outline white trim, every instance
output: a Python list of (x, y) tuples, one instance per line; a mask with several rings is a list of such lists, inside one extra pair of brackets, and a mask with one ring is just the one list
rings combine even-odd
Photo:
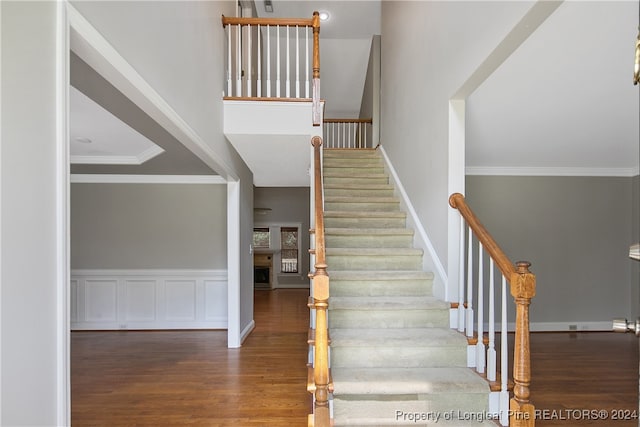
[(483, 176), (558, 176), (613, 177), (633, 177), (640, 174), (640, 168), (615, 168), (561, 167), (492, 167), (466, 166), (466, 175)]
[(116, 155), (110, 156), (97, 155), (93, 156), (74, 155), (70, 156), (70, 162), (73, 164), (96, 164), (119, 165), (140, 165), (166, 151), (157, 145), (153, 145), (137, 155), (131, 155), (127, 156), (123, 155), (119, 156)]
[(127, 277), (154, 276), (158, 276), (174, 278), (181, 278), (185, 277), (194, 278), (214, 278), (218, 280), (223, 280), (227, 278), (227, 271), (223, 269), (71, 269), (71, 276), (96, 277), (107, 276), (116, 278)]
[(69, 292), (70, 268), (69, 164), (69, 86), (70, 82), (69, 57), (69, 36), (70, 30), (66, 8), (66, 2), (57, 2), (56, 7), (56, 169), (56, 272), (56, 354), (57, 414), (56, 419), (58, 426), (68, 426), (71, 422), (70, 349), (70, 296)]
[[(447, 274), (417, 214), (389, 158), (382, 145), (380, 145), (379, 149), (383, 157), (386, 166), (395, 184), (396, 189), (400, 193), (401, 199), (409, 215), (409, 220), (411, 220), (413, 226), (419, 237), (425, 251), (424, 266), (435, 271), (434, 284), (434, 295), (440, 298), (444, 298), (444, 291), (447, 287)], [(440, 287), (440, 293), (435, 289)]]
[(227, 261), (228, 283), (228, 348), (237, 348), (241, 346), (242, 340), (240, 310), (240, 295), (241, 285), (240, 280), (241, 276), (240, 253), (240, 181), (232, 181), (227, 183)]
[[(114, 269), (92, 270), (78, 269), (72, 271), (69, 286), (72, 302), (70, 306), (71, 328), (75, 330), (215, 329), (227, 329), (227, 271), (218, 269), (210, 270), (188, 269), (142, 269), (122, 270)], [(176, 299), (171, 296), (170, 292), (178, 292), (182, 297)]]
[(89, 65), (179, 141), (208, 165), (212, 169), (229, 179), (239, 179), (232, 167), (213, 150), (194, 129), (189, 126), (182, 118), (160, 95), (117, 51), (74, 7), (65, 1), (71, 30), (70, 37), (70, 45), (75, 53)]
[[(2, 175), (1, 171), (2, 159), (2, 132), (0, 132), (0, 332), (2, 329), (2, 288), (3, 290), (2, 281)], [(2, 56), (0, 53), (0, 100), (2, 100)], [(3, 371), (2, 367), (4, 366), (2, 362), (2, 340), (0, 336), (0, 378), (2, 377)], [(0, 420), (2, 420), (2, 387), (0, 387)], [(0, 102), (0, 125), (2, 122), (2, 102)], [(2, 8), (0, 5), (0, 24), (2, 21)], [(1, 36), (1, 29), (0, 31), (0, 38)]]
[[(450, 100), (448, 109), (449, 131), (448, 158), (448, 195), (455, 193), (465, 194), (465, 150), (466, 100)], [(458, 211), (448, 206), (447, 213), (448, 237), (447, 257), (448, 261), (447, 284), (445, 291), (445, 301), (459, 301), (460, 270), (459, 266), (460, 254), (460, 225), (461, 217)], [(451, 326), (458, 325), (458, 320), (451, 321)]]
[(251, 320), (251, 321), (243, 330), (240, 337), (240, 341), (242, 344), (245, 340), (255, 328), (255, 320)]
[(141, 184), (226, 184), (226, 180), (222, 177), (218, 175), (131, 175), (109, 174), (71, 174), (71, 183), (115, 183), (130, 184), (132, 183)]

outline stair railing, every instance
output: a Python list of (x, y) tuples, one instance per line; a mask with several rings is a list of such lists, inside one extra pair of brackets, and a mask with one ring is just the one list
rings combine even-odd
[(372, 119), (329, 119), (325, 118), (323, 121), (323, 134), (326, 148), (350, 148), (354, 149), (369, 148), (374, 148), (372, 141), (373, 136), (372, 127)]
[(313, 100), (314, 125), (320, 125), (320, 68), (319, 43), (320, 21), (318, 12), (314, 12), (311, 19), (222, 17), (222, 24), (226, 33), (226, 84), (225, 99), (260, 100)]
[(315, 244), (311, 252), (315, 257), (314, 271), (310, 275), (312, 280), (311, 289), (311, 299), (309, 305), (315, 312), (315, 324), (312, 330), (313, 337), (313, 363), (311, 368), (313, 372), (313, 383), (307, 387), (313, 394), (313, 414), (309, 416), (309, 424), (318, 427), (330, 427), (329, 397), (330, 391), (329, 344), (328, 325), (329, 287), (325, 250), (325, 236), (323, 206), (324, 205), (322, 183), (322, 160), (321, 156), (322, 138), (316, 136), (311, 139), (314, 151), (314, 227), (313, 232)]
[[(530, 400), (531, 367), (530, 363), (529, 306), (535, 294), (536, 282), (535, 275), (529, 271), (530, 262), (520, 261), (514, 265), (506, 256), (466, 203), (464, 196), (459, 193), (453, 193), (448, 200), (451, 207), (458, 210), (461, 216), (460, 243), (460, 268), (459, 299), (457, 304), (458, 330), (468, 336), (468, 365), (487, 378), (491, 385), (490, 404), (490, 413), (499, 414), (501, 426), (535, 426), (535, 409)], [(515, 304), (516, 312), (513, 365), (513, 397), (509, 400), (508, 368), (507, 311), (506, 286), (508, 281)], [(495, 335), (495, 265), (502, 275), (501, 285), (500, 368), (498, 379)], [(485, 290), (484, 255), (485, 251), (489, 258), (488, 290)], [(488, 317), (484, 315), (485, 298), (488, 299)], [(477, 318), (474, 320), (474, 294), (477, 305)], [(477, 251), (474, 255), (473, 247), (474, 235), (477, 242)], [(474, 278), (474, 258), (477, 259), (477, 274)], [(488, 333), (485, 338), (484, 323), (488, 323)], [(465, 257), (466, 259), (466, 291), (465, 288)], [(467, 241), (465, 245), (465, 233)]]

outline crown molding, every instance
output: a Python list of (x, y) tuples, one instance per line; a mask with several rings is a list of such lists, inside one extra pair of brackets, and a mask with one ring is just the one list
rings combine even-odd
[(70, 183), (109, 183), (132, 184), (216, 184), (218, 185), (227, 183), (225, 179), (218, 175), (131, 175), (109, 174), (70, 174)]
[(603, 177), (632, 177), (640, 175), (640, 168), (594, 168), (572, 167), (479, 167), (469, 166), (465, 168), (465, 175), (486, 176), (580, 176)]

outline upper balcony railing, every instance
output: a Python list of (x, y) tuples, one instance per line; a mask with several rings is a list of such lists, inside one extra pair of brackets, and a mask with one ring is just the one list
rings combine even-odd
[(320, 67), (319, 44), (320, 21), (318, 12), (314, 12), (313, 17), (309, 19), (296, 19), (282, 18), (272, 19), (258, 18), (222, 17), (222, 24), (225, 29), (227, 42), (225, 99), (264, 100), (296, 100), (313, 101), (313, 125), (320, 125), (321, 116), (320, 101)]

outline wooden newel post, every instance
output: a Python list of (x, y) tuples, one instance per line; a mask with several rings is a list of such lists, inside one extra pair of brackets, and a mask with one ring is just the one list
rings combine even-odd
[(314, 302), (316, 317), (314, 367), (315, 396), (314, 403), (314, 426), (321, 427), (328, 427), (330, 424), (329, 401), (328, 331), (327, 315), (328, 303), (328, 277), (326, 272), (327, 264), (315, 264), (316, 271), (314, 279)]
[(313, 61), (312, 68), (313, 72), (312, 79), (312, 103), (313, 125), (317, 126), (321, 125), (322, 120), (321, 116), (320, 93), (320, 50), (319, 46), (320, 22), (319, 11), (314, 11), (312, 20), (313, 34)]
[(509, 426), (528, 427), (535, 425), (535, 410), (534, 405), (530, 403), (530, 392), (529, 388), (531, 380), (530, 345), (529, 326), (529, 307), (531, 300), (535, 295), (536, 281), (535, 275), (529, 271), (530, 263), (525, 261), (518, 261), (516, 265), (516, 271), (512, 273), (510, 282), (511, 292), (516, 305), (516, 319), (513, 376), (514, 382), (513, 397), (510, 402)]

